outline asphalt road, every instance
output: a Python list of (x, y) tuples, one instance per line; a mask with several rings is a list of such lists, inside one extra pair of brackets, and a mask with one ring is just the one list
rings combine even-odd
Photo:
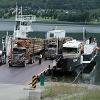
[(15, 84), (26, 85), (30, 83), (31, 81), (32, 76), (35, 75), (39, 74), (41, 72), (45, 69), (49, 67), (47, 66), (53, 63), (50, 63), (53, 61), (46, 60), (45, 62), (43, 59), (41, 65), (38, 64), (38, 61), (35, 62), (35, 63), (28, 65), (25, 67), (9, 67), (8, 64), (2, 65), (0, 67), (0, 84)]

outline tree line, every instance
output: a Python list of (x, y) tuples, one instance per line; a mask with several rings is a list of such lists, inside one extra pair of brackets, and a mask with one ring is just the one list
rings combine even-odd
[(31, 7), (39, 9), (39, 8), (44, 9), (68, 9), (66, 10), (74, 9), (81, 9), (79, 10), (86, 9), (98, 9), (100, 6), (100, 0), (0, 0), (0, 7), (6, 8), (7, 7), (14, 7), (16, 5), (16, 1), (18, 5), (28, 6)]
[(36, 17), (41, 17), (45, 19), (52, 19), (50, 20), (55, 19), (61, 21), (81, 22), (98, 21), (100, 20), (100, 0), (0, 0), (0, 18), (9, 18), (15, 15), (15, 11), (16, 3), (16, 1), (18, 6), (23, 6), (23, 13), (25, 14), (29, 14), (36, 15)]

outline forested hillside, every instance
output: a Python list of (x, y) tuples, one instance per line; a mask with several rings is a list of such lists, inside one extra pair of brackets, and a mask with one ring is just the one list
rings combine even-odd
[(15, 5), (17, 1), (18, 5), (31, 6), (31, 7), (40, 8), (45, 9), (43, 8), (48, 9), (46, 8), (55, 9), (96, 9), (100, 7), (100, 0), (0, 0), (0, 7), (11, 7), (15, 6)]
[(29, 14), (36, 15), (37, 18), (48, 19), (53, 20), (51, 19), (62, 21), (80, 22), (91, 22), (89, 21), (96, 22), (100, 22), (100, 0), (0, 0), (0, 18), (10, 18), (14, 16), (15, 16), (15, 12), (16, 2), (19, 7), (22, 6), (23, 6), (23, 14)]

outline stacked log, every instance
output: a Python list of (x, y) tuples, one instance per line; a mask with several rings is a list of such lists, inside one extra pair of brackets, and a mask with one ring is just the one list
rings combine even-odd
[(42, 49), (43, 51), (44, 45), (44, 40), (39, 38), (33, 38), (33, 49), (34, 53), (37, 53), (41, 51)]
[(32, 47), (33, 46), (32, 39), (16, 39), (15, 42), (16, 45), (17, 43), (17, 46), (22, 47)]

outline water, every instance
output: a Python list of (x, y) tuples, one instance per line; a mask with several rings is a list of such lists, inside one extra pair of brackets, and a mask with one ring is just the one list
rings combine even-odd
[[(35, 23), (31, 25), (33, 26), (32, 27), (35, 31), (28, 34), (28, 37), (34, 37), (45, 38), (45, 36), (46, 32), (52, 29), (56, 26), (58, 26), (58, 29), (65, 29), (66, 31), (66, 36), (69, 36), (79, 40), (82, 40), (82, 28), (85, 27), (86, 31), (86, 38), (90, 37), (94, 37), (96, 38), (98, 42), (98, 46), (100, 47), (100, 25), (76, 25), (70, 24), (72, 25), (64, 24), (47, 24), (39, 23)], [(4, 36), (6, 36), (6, 32), (9, 31), (10, 36), (13, 32), (12, 32), (14, 28), (15, 23), (13, 22), (0, 22), (0, 32), (1, 30), (0, 35), (0, 44), (1, 42), (1, 38)], [(94, 84), (100, 85), (100, 77), (99, 79), (100, 73), (100, 65), (99, 67), (100, 63), (100, 56), (98, 56), (98, 58), (97, 56), (95, 60), (97, 63), (96, 72), (94, 78), (95, 76), (95, 80)], [(0, 49), (2, 47), (1, 43), (0, 45)]]
[[(85, 27), (86, 31), (90, 33), (100, 33), (100, 25), (86, 25), (72, 24), (52, 24), (35, 22), (36, 23), (32, 23), (32, 29), (35, 31), (44, 32), (45, 31), (46, 32), (55, 28), (59, 29), (63, 29), (68, 33), (78, 33), (82, 32), (83, 27)], [(14, 29), (15, 22), (13, 21), (0, 21), (0, 31), (13, 31)]]
[(0, 31), (13, 31), (14, 29), (15, 22), (12, 22), (0, 21)]

